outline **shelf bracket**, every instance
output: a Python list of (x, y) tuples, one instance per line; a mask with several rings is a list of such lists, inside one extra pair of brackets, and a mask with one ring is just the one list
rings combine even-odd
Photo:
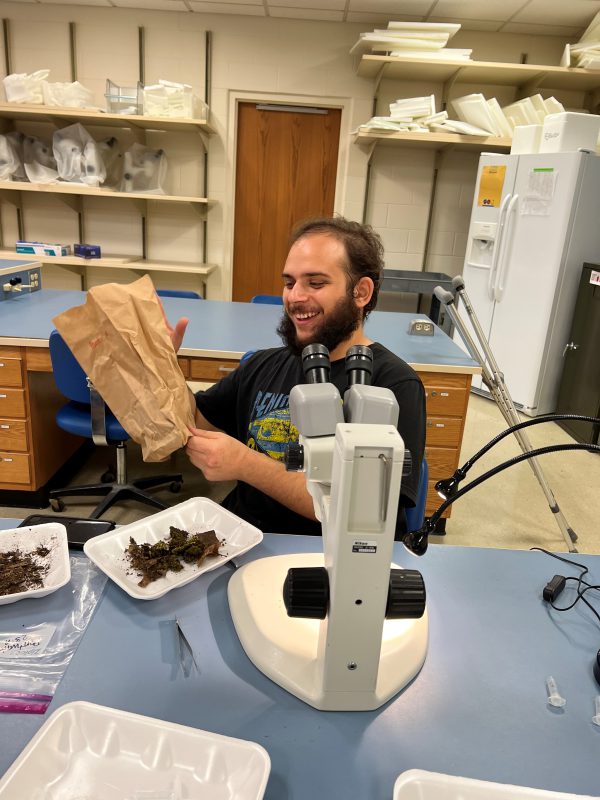
[(82, 213), (82, 209), (81, 198), (77, 196), (66, 194), (57, 194), (57, 196), (62, 203), (70, 208), (74, 211), (79, 215)]
[(205, 153), (208, 152), (209, 140), (209, 138), (207, 134), (199, 128), (198, 127), (197, 132), (199, 137), (200, 137)]
[(446, 110), (447, 103), (449, 102), (449, 94), (459, 76), (462, 71), (462, 68), (458, 68), (452, 75), (450, 78), (443, 83), (441, 99), (441, 110)]
[(0, 201), (8, 203), (12, 205), (17, 208), (21, 208), (22, 202), (21, 197), (22, 193), (18, 191), (0, 190)]
[(387, 64), (383, 63), (375, 77), (374, 89), (374, 93), (377, 94), (381, 81), (383, 80), (386, 69)]
[(600, 103), (600, 89), (596, 89), (591, 91), (590, 91), (585, 94), (585, 107), (589, 110), (592, 115), (598, 113), (598, 107)]
[(538, 92), (547, 76), (547, 72), (540, 72), (528, 81), (517, 88), (517, 99), (522, 99)]

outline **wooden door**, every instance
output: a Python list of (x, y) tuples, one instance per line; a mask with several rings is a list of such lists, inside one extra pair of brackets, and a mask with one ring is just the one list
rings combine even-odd
[(289, 235), (295, 224), (309, 217), (333, 215), (341, 113), (339, 109), (300, 110), (294, 108), (241, 103), (238, 107), (234, 248), (233, 269), (233, 301), (248, 301), (256, 294), (282, 294), (281, 274), (287, 253)]

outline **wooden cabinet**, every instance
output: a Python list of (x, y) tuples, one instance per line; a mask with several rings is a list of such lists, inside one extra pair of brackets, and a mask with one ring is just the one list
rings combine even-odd
[[(467, 374), (436, 372), (418, 372), (425, 387), (427, 416), (426, 427), (426, 456), (429, 468), (429, 486), (425, 513), (428, 517), (439, 507), (441, 500), (434, 488), (437, 481), (450, 476), (459, 464), (459, 460), (471, 382), (471, 376)], [(445, 518), (451, 515), (451, 506), (443, 513)]]
[(39, 491), (81, 444), (82, 440), (64, 433), (55, 423), (56, 412), (66, 402), (54, 385), (48, 348), (25, 348), (0, 346), (0, 490), (25, 491)]

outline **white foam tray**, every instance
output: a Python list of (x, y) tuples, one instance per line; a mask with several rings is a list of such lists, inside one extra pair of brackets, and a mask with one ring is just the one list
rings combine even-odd
[[(187, 584), (201, 575), (222, 565), (229, 560), (246, 552), (262, 541), (263, 535), (261, 531), (207, 498), (200, 497), (190, 499), (131, 524), (118, 527), (111, 531), (92, 538), (84, 544), (84, 552), (103, 572), (132, 597), (145, 600), (160, 598), (171, 590)], [(193, 533), (214, 530), (218, 538), (224, 540), (219, 556), (210, 556), (199, 566), (187, 563), (179, 573), (170, 571), (162, 578), (152, 582), (145, 588), (138, 586), (141, 576), (133, 570), (125, 554), (131, 536), (138, 543), (155, 543), (168, 537), (170, 525)]]
[(5, 800), (139, 800), (146, 798), (166, 800), (206, 800), (259, 800), (263, 797), (270, 771), (269, 754), (258, 744), (85, 702), (71, 702), (55, 711), (28, 744), (0, 781), (0, 799)]
[(394, 786), (393, 800), (599, 800), (590, 796), (578, 795), (570, 793), (560, 793), (518, 786), (471, 779), (414, 769), (406, 771), (399, 776)]
[(0, 595), (0, 605), (13, 603), (22, 599), (43, 597), (57, 590), (69, 582), (71, 575), (67, 536), (65, 526), (59, 523), (47, 523), (39, 525), (17, 528), (0, 531), (0, 552), (7, 552), (17, 548), (25, 554), (34, 551), (40, 546), (46, 546), (50, 551), (44, 563), (49, 563), (49, 570), (44, 577), (42, 587), (8, 595)]

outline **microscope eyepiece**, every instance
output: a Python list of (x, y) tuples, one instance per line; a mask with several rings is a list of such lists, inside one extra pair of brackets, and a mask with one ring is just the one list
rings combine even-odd
[(331, 365), (328, 348), (323, 345), (319, 344), (310, 344), (305, 347), (302, 352), (302, 364), (305, 377), (308, 383), (329, 383)]
[(361, 384), (370, 385), (373, 365), (373, 355), (372, 351), (369, 347), (362, 345), (354, 345), (347, 350), (345, 361), (345, 366), (348, 384), (348, 387), (357, 384)]

